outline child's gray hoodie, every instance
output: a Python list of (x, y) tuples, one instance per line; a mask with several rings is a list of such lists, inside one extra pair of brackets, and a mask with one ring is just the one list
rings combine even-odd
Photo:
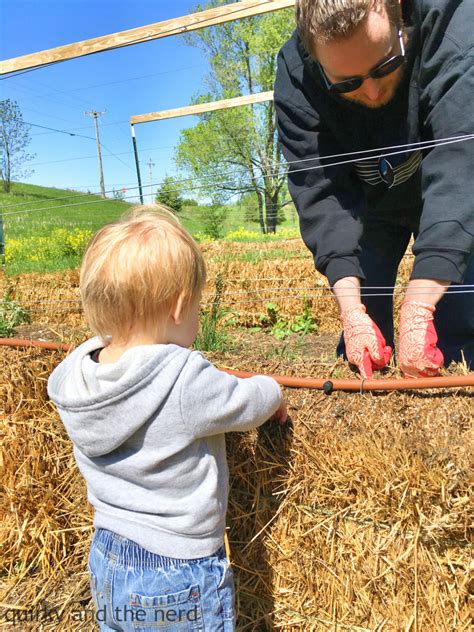
[(211, 555), (222, 545), (228, 494), (228, 474), (224, 432), (249, 430), (260, 425), (278, 409), (282, 398), (280, 387), (272, 378), (262, 376), (240, 379), (219, 371), (199, 353), (174, 345), (145, 345), (128, 349), (116, 363), (103, 364), (92, 361), (91, 352), (103, 346), (99, 338), (93, 338), (80, 346), (53, 371), (48, 382), (48, 394), (57, 407), (72, 442), (78, 466), (86, 481), (89, 501), (95, 508), (94, 527), (106, 528), (134, 541), (154, 553), (176, 558), (196, 558)]

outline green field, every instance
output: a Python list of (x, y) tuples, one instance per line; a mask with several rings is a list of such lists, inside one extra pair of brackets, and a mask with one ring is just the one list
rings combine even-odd
[[(38, 271), (48, 272), (77, 267), (85, 247), (94, 232), (103, 225), (116, 219), (133, 205), (125, 201), (111, 198), (104, 199), (97, 195), (13, 182), (11, 194), (0, 192), (0, 212), (3, 218), (3, 240), (5, 244), (6, 270), (8, 274)], [(276, 235), (266, 236), (261, 234), (259, 224), (249, 217), (249, 209), (236, 205), (229, 205), (216, 210), (222, 213), (222, 219), (211, 221), (206, 206), (189, 206), (182, 209), (180, 216), (185, 227), (199, 240), (206, 240), (216, 226), (220, 237), (233, 241), (266, 241), (298, 235), (296, 214), (293, 206), (285, 209), (285, 218)]]
[(111, 199), (103, 200), (100, 196), (68, 190), (57, 189), (25, 184), (13, 183), (12, 192), (8, 194), (0, 191), (0, 209), (4, 216), (4, 228), (6, 239), (23, 238), (30, 235), (48, 235), (52, 228), (62, 227), (67, 228), (81, 227), (96, 230), (100, 225), (114, 220), (132, 205), (121, 200)]

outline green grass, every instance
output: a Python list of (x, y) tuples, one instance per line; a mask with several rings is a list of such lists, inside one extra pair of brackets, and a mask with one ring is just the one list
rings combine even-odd
[(238, 261), (250, 263), (257, 263), (264, 260), (283, 259), (287, 260), (292, 259), (302, 259), (307, 258), (306, 252), (287, 250), (276, 248), (272, 250), (257, 250), (240, 253), (233, 252), (219, 256), (217, 256), (213, 259), (217, 262), (223, 263), (229, 261)]
[(226, 331), (226, 326), (225, 319), (229, 314), (229, 309), (221, 307), (221, 302), (222, 296), (225, 290), (225, 283), (222, 275), (218, 274), (216, 278), (214, 291), (215, 295), (212, 303), (207, 309), (203, 310), (200, 316), (200, 326), (198, 334), (194, 343), (194, 348), (203, 351), (209, 351), (220, 352), (229, 349), (229, 337)]
[(50, 188), (27, 184), (13, 183), (12, 192), (7, 194), (0, 190), (0, 210), (4, 216), (4, 226), (5, 240), (23, 238), (34, 235), (47, 235), (55, 228), (71, 228), (78, 227), (94, 231), (103, 225), (114, 220), (126, 211), (131, 205), (125, 201), (113, 199), (103, 200), (100, 196), (74, 191)]
[[(250, 231), (260, 233), (260, 225), (258, 221), (251, 221), (246, 219), (247, 211), (247, 207), (242, 207), (237, 204), (231, 204), (218, 208), (226, 210), (221, 227), (222, 237), (229, 232), (238, 230), (239, 228), (244, 227)], [(206, 210), (205, 207), (184, 207), (180, 213), (183, 225), (193, 234), (200, 233), (206, 233), (207, 223), (205, 217)], [(279, 228), (293, 228), (297, 231), (299, 226), (296, 209), (292, 205), (284, 208), (283, 212), (285, 217), (284, 221), (277, 227), (277, 233)]]
[(49, 272), (78, 267), (85, 246), (95, 231), (102, 226), (120, 217), (132, 205), (121, 200), (113, 199), (104, 199), (96, 195), (19, 183), (13, 183), (11, 192), (7, 194), (0, 190), (0, 212), (3, 216), (3, 230), (7, 263), (6, 270), (8, 274), (16, 274), (24, 272)]
[[(0, 213), (3, 217), (3, 230), (7, 261), (6, 272), (11, 275), (26, 272), (49, 272), (78, 267), (85, 247), (93, 233), (102, 226), (118, 218), (133, 205), (125, 201), (114, 199), (103, 199), (97, 195), (13, 182), (11, 192), (7, 194), (0, 190)], [(278, 235), (261, 236), (259, 223), (246, 220), (246, 210), (236, 205), (228, 205), (225, 209), (225, 216), (222, 222), (222, 236), (233, 231), (232, 241), (265, 241), (279, 239)], [(184, 225), (198, 240), (206, 235), (206, 207), (184, 207), (180, 214)], [(276, 251), (243, 253), (240, 260), (257, 262), (264, 258), (292, 258), (290, 253)], [(286, 207), (285, 220), (279, 228), (286, 228), (297, 231), (296, 215), (293, 207)]]

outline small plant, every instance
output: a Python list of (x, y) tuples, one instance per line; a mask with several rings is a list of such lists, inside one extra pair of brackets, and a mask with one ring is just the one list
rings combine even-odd
[(208, 309), (202, 312), (200, 324), (200, 330), (194, 343), (194, 348), (204, 351), (222, 351), (228, 348), (228, 336), (224, 328), (228, 323), (223, 324), (223, 320), (229, 313), (229, 309), (222, 307), (221, 303), (225, 285), (222, 275), (218, 274), (215, 281), (215, 295)]
[(31, 322), (28, 312), (15, 301), (11, 298), (11, 292), (7, 290), (2, 300), (0, 300), (0, 337), (10, 337), (15, 333), (15, 329), (19, 324)]
[(260, 320), (262, 324), (270, 327), (271, 334), (279, 340), (282, 340), (292, 334), (297, 333), (303, 336), (316, 329), (316, 325), (312, 315), (310, 301), (306, 298), (304, 302), (303, 312), (294, 319), (290, 320), (284, 317), (279, 313), (279, 309), (277, 305), (273, 303), (267, 303), (265, 306), (267, 310), (267, 314), (260, 314)]

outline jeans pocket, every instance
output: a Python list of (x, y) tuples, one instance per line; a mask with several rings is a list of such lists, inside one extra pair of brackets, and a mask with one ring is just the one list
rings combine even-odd
[(130, 606), (132, 613), (133, 628), (135, 632), (196, 632), (204, 630), (201, 603), (201, 596), (199, 586), (195, 585), (188, 589), (179, 592), (162, 595), (145, 595), (133, 592), (130, 596)]
[(221, 573), (221, 578), (217, 588), (217, 593), (222, 609), (222, 615), (225, 622), (235, 622), (235, 614), (234, 601), (235, 595), (233, 570), (227, 558), (223, 558), (218, 561), (219, 569)]
[(88, 564), (89, 579), (90, 591), (95, 611), (97, 612), (99, 605), (98, 607), (97, 584), (97, 580), (96, 576), (89, 565)]

